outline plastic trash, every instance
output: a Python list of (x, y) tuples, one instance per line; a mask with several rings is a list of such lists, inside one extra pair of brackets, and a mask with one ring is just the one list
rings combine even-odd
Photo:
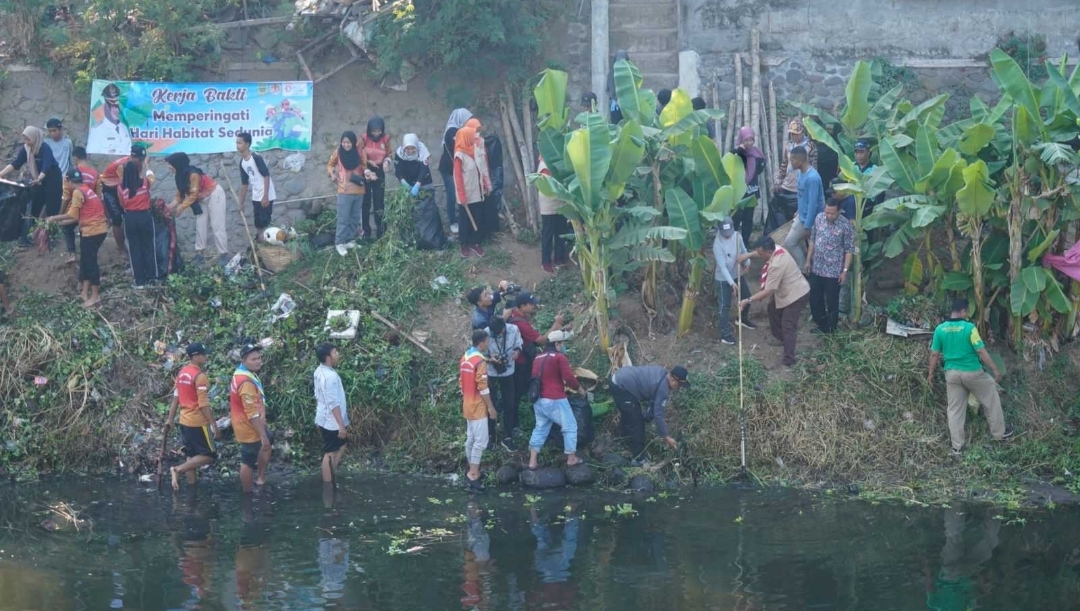
[[(325, 327), (329, 334), (330, 339), (351, 339), (355, 338), (360, 318), (360, 310), (328, 310)], [(332, 325), (332, 321), (339, 316), (346, 316), (349, 321), (349, 325), (344, 331), (334, 331)]]
[(432, 289), (437, 291), (441, 286), (445, 286), (449, 284), (449, 279), (445, 276), (437, 276), (431, 283)]
[(283, 161), (283, 165), (286, 170), (297, 173), (303, 169), (306, 161), (306, 156), (301, 153), (295, 153), (287, 156)]
[(242, 268), (245, 260), (244, 259), (243, 253), (237, 253), (226, 265), (224, 271), (226, 277), (232, 277)]
[(288, 293), (282, 293), (270, 309), (271, 314), (270, 323), (272, 324), (281, 319), (289, 318), (291, 314), (296, 308), (297, 304), (293, 298)]

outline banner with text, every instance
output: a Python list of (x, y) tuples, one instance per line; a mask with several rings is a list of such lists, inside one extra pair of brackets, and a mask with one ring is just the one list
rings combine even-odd
[(134, 143), (146, 144), (151, 155), (165, 155), (175, 152), (194, 154), (235, 152), (235, 137), (240, 132), (251, 133), (253, 150), (283, 149), (293, 151), (309, 151), (311, 146), (312, 82), (232, 83), (169, 83), (106, 81), (95, 80), (91, 91), (90, 120), (87, 148), (89, 154), (127, 155)]

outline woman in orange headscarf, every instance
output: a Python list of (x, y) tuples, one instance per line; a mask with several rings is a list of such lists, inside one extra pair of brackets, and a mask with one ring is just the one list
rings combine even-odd
[(468, 221), (460, 223), (459, 243), (461, 255), (466, 258), (472, 255), (483, 256), (484, 251), (480, 243), (484, 238), (470, 207), (482, 203), (492, 188), (483, 148), (483, 142), (474, 127), (467, 125), (459, 130), (455, 138), (454, 162), (453, 167), (459, 217)]

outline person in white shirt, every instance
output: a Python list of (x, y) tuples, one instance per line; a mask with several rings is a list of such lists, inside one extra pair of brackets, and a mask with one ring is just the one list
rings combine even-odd
[(108, 84), (102, 92), (103, 104), (103, 118), (98, 124), (93, 124), (94, 117), (92, 113), (87, 145), (87, 151), (93, 154), (117, 155), (126, 155), (131, 149), (132, 144), (128, 127), (122, 121), (120, 110), (120, 91), (118, 86), (114, 84)]
[(347, 403), (343, 386), (340, 377), (335, 369), (340, 360), (339, 353), (335, 346), (329, 343), (321, 343), (316, 348), (316, 354), (320, 364), (314, 372), (314, 391), (317, 404), (315, 423), (320, 431), (323, 442), (322, 476), (324, 483), (334, 483), (335, 473), (344, 453), (347, 440), (347, 428), (349, 424)]
[(276, 198), (275, 187), (270, 175), (270, 171), (262, 156), (251, 151), (252, 137), (250, 133), (242, 132), (236, 136), (236, 148), (241, 157), (240, 167), (241, 181), (241, 188), (239, 198), (240, 206), (245, 200), (250, 186), (254, 212), (254, 223), (258, 231), (258, 239), (263, 240), (263, 231), (270, 226), (273, 212), (273, 205)]

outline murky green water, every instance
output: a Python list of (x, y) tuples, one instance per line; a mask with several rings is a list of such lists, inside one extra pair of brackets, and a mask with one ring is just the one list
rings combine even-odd
[[(1063, 610), (1080, 608), (1080, 510), (1061, 508), (1018, 516), (983, 507), (925, 509), (832, 500), (828, 497), (726, 489), (639, 498), (575, 490), (528, 497), (520, 489), (504, 496), (494, 489), (472, 501), (461, 490), (433, 480), (404, 481), (383, 477), (349, 477), (336, 495), (327, 494), (316, 477), (263, 490), (251, 503), (242, 502), (236, 486), (221, 484), (175, 495), (128, 482), (66, 479), (28, 487), (0, 489), (0, 610), (206, 609), (539, 610), (876, 610)], [(77, 529), (49, 508), (65, 511), (64, 502), (89, 519)], [(62, 528), (51, 533), (40, 525), (46, 519)]]

